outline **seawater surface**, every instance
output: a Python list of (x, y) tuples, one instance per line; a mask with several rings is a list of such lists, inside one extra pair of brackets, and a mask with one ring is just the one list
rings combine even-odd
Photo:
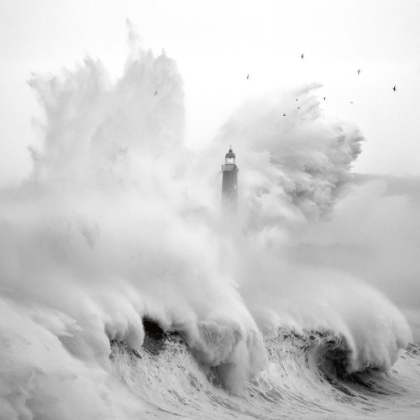
[(420, 404), (420, 397), (418, 391), (420, 383), (420, 346), (412, 343), (402, 352), (398, 361), (389, 372), (384, 373), (373, 369), (347, 375), (344, 366), (349, 351), (342, 338), (331, 332), (312, 331), (299, 334), (293, 331), (281, 329), (275, 337), (264, 340), (269, 357), (268, 369), (257, 378), (248, 382), (238, 393), (232, 392), (224, 386), (217, 369), (207, 367), (195, 359), (178, 334), (160, 336), (148, 335), (143, 348), (138, 352), (133, 352), (122, 342), (113, 341), (111, 357), (115, 372), (132, 392), (140, 398), (145, 405), (148, 418), (229, 419), (233, 418), (254, 419), (399, 419), (418, 419)]

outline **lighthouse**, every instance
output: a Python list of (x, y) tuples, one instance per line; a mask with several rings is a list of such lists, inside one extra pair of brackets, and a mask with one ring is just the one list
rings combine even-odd
[(222, 209), (223, 213), (228, 214), (236, 214), (238, 205), (237, 204), (238, 189), (237, 182), (237, 174), (239, 169), (236, 165), (235, 161), (236, 157), (231, 147), (228, 152), (225, 156), (225, 163), (222, 167), (223, 176), (222, 187)]

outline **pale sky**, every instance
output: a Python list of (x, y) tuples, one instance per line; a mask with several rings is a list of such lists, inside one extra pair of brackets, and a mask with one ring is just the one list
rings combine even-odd
[(187, 117), (187, 143), (195, 149), (207, 144), (231, 113), (245, 98), (279, 88), (290, 89), (314, 82), (323, 84), (318, 95), (328, 97), (322, 106), (326, 115), (351, 122), (358, 126), (366, 138), (362, 154), (354, 166), (355, 171), (366, 173), (406, 175), (420, 175), (420, 24), (420, 2), (404, 0), (346, 1), (286, 1), (100, 0), (2, 0), (0, 6), (0, 184), (25, 177), (31, 165), (27, 146), (34, 142), (37, 134), (30, 121), (40, 113), (35, 96), (26, 82), (35, 73), (59, 73), (64, 66), (71, 69), (87, 55), (101, 60), (114, 79), (121, 73), (128, 53), (126, 18), (131, 21), (143, 40), (143, 45), (159, 55), (163, 47), (168, 55), (176, 60), (184, 81)]

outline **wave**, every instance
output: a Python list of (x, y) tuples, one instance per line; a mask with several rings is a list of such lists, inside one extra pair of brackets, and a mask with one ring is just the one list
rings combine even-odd
[(370, 413), (381, 413), (382, 418), (393, 418), (397, 412), (403, 412), (404, 418), (415, 418), (415, 412), (420, 404), (420, 400), (413, 391), (403, 385), (405, 381), (415, 380), (418, 385), (420, 380), (420, 345), (410, 344), (401, 356), (402, 366), (385, 373), (376, 368), (369, 368), (357, 373), (348, 373), (351, 362), (351, 350), (344, 336), (332, 331), (308, 331), (300, 332), (280, 327), (275, 337), (264, 339), (269, 362), (268, 367), (261, 375), (249, 381), (244, 388), (237, 392), (232, 392), (224, 383), (219, 366), (211, 366), (204, 361), (196, 358), (196, 353), (189, 348), (181, 332), (164, 333), (157, 324), (147, 319), (145, 323), (146, 332), (145, 341), (140, 350), (133, 350), (123, 341), (111, 340), (111, 358), (115, 373), (146, 406), (149, 414), (153, 414), (160, 418), (229, 418), (233, 417), (267, 419), (290, 418), (316, 418), (321, 415), (325, 418), (361, 418)]

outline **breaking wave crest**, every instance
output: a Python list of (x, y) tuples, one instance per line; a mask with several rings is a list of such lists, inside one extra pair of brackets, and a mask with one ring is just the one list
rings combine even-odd
[[(279, 329), (275, 337), (264, 340), (268, 358), (268, 367), (261, 375), (250, 381), (240, 390), (233, 392), (224, 385), (219, 368), (212, 367), (194, 356), (179, 333), (170, 334), (158, 333), (153, 328), (147, 333), (145, 343), (140, 351), (133, 351), (123, 342), (112, 341), (111, 357), (116, 375), (146, 404), (148, 412), (162, 418), (184, 417), (193, 418), (255, 418), (276, 419), (280, 416), (287, 418), (313, 418), (318, 415), (327, 418), (362, 418), (370, 412), (381, 412), (382, 418), (391, 418), (403, 408), (405, 418), (415, 418), (415, 407), (420, 403), (414, 392), (404, 387), (419, 375), (419, 346), (411, 345), (401, 357), (410, 359), (412, 372), (408, 369), (394, 370), (390, 373), (383, 373), (376, 369), (370, 369), (357, 373), (349, 373), (348, 368), (351, 350), (342, 335), (329, 331), (306, 331), (298, 333), (288, 329)], [(156, 325), (147, 321), (149, 326)]]

